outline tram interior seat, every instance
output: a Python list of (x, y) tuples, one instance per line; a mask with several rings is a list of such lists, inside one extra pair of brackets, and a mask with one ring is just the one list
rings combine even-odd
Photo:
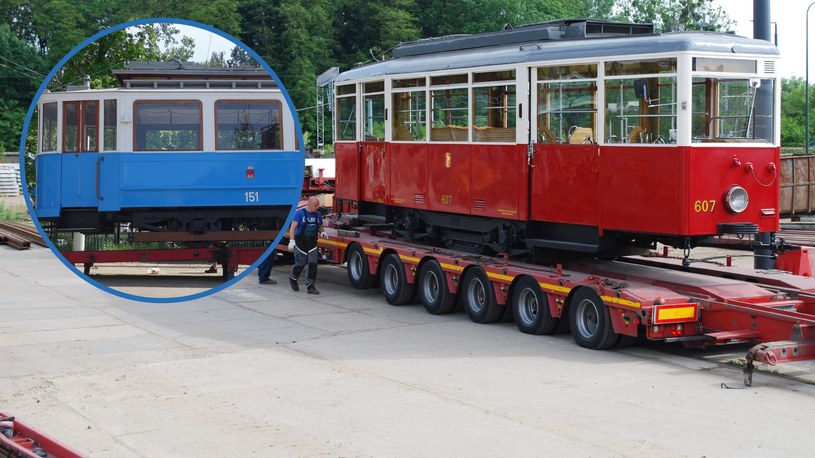
[(538, 129), (538, 133), (541, 143), (558, 143), (557, 138), (551, 130), (547, 126), (543, 125), (539, 125)]
[(474, 127), (474, 133), (473, 142), (515, 142), (516, 138), (515, 132), (515, 128), (491, 127)]
[(431, 128), (431, 141), (447, 141), (466, 142), (468, 139), (468, 127), (452, 126), (449, 126), (441, 128)]
[(584, 127), (573, 127), (570, 131), (569, 140), (569, 144), (576, 144), (593, 143), (594, 141), (593, 129)]
[(642, 143), (642, 137), (645, 133), (645, 130), (640, 126), (635, 126), (629, 134), (628, 138), (630, 143)]
[(402, 141), (412, 141), (416, 140), (416, 136), (412, 133), (408, 127), (404, 126), (395, 126), (393, 132), (393, 140)]

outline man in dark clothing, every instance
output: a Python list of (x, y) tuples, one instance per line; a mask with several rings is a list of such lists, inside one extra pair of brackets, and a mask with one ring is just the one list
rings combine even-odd
[(258, 267), (258, 273), (259, 283), (263, 285), (272, 285), (277, 284), (277, 280), (270, 278), (270, 276), (274, 263), (277, 254), (274, 248), (269, 255), (269, 256), (264, 259)]
[(295, 214), (289, 233), (290, 241), (288, 247), (294, 254), (295, 262), (290, 273), (290, 286), (295, 291), (300, 291), (297, 281), (305, 266), (308, 265), (308, 272), (306, 282), (308, 294), (320, 294), (315, 285), (317, 271), (318, 255), (317, 242), (318, 238), (323, 232), (323, 221), (322, 214), (318, 211), (319, 203), (317, 197), (309, 197), (306, 208), (299, 209)]

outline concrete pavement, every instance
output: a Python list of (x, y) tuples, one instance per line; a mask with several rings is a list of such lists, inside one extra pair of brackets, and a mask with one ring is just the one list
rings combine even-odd
[(276, 286), (259, 286), (254, 275), (218, 294), (190, 302), (162, 304), (129, 301), (98, 290), (72, 274), (45, 249), (17, 251), (0, 247), (0, 409), (11, 413), (91, 456), (518, 456), (811, 456), (808, 432), (815, 419), (815, 386), (776, 376), (756, 373), (752, 389), (722, 390), (719, 383), (740, 384), (741, 370), (718, 363), (641, 347), (599, 352), (578, 348), (568, 336), (538, 337), (522, 334), (510, 323), (475, 325), (463, 314), (429, 316), (420, 305), (390, 307), (376, 290), (358, 292), (349, 287), (342, 267), (320, 266), (317, 297), (291, 291), (285, 283), (287, 266), (275, 267)]

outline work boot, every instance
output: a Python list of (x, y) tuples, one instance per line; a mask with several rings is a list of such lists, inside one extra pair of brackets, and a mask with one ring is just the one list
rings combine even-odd
[(320, 294), (320, 293), (316, 288), (314, 285), (308, 285), (307, 290), (308, 294)]
[(297, 282), (297, 280), (291, 278), (289, 279), (291, 288), (294, 291), (299, 291), (299, 286)]

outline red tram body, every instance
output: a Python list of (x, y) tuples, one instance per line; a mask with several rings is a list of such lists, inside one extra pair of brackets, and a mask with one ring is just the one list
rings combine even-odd
[(658, 241), (685, 249), (716, 235), (770, 233), (778, 231), (779, 179), (780, 85), (775, 69), (779, 51), (768, 42), (724, 34), (701, 32), (653, 34), (650, 26), (593, 21), (560, 21), (493, 33), (423, 40), (398, 46), (392, 59), (343, 72), (336, 80), (335, 152), (337, 160), (336, 199), (347, 208), (357, 207), (359, 219), (392, 224), (395, 232), (413, 239), (427, 239), (454, 248), (484, 253), (552, 250), (614, 255), (633, 247), (648, 248)]

